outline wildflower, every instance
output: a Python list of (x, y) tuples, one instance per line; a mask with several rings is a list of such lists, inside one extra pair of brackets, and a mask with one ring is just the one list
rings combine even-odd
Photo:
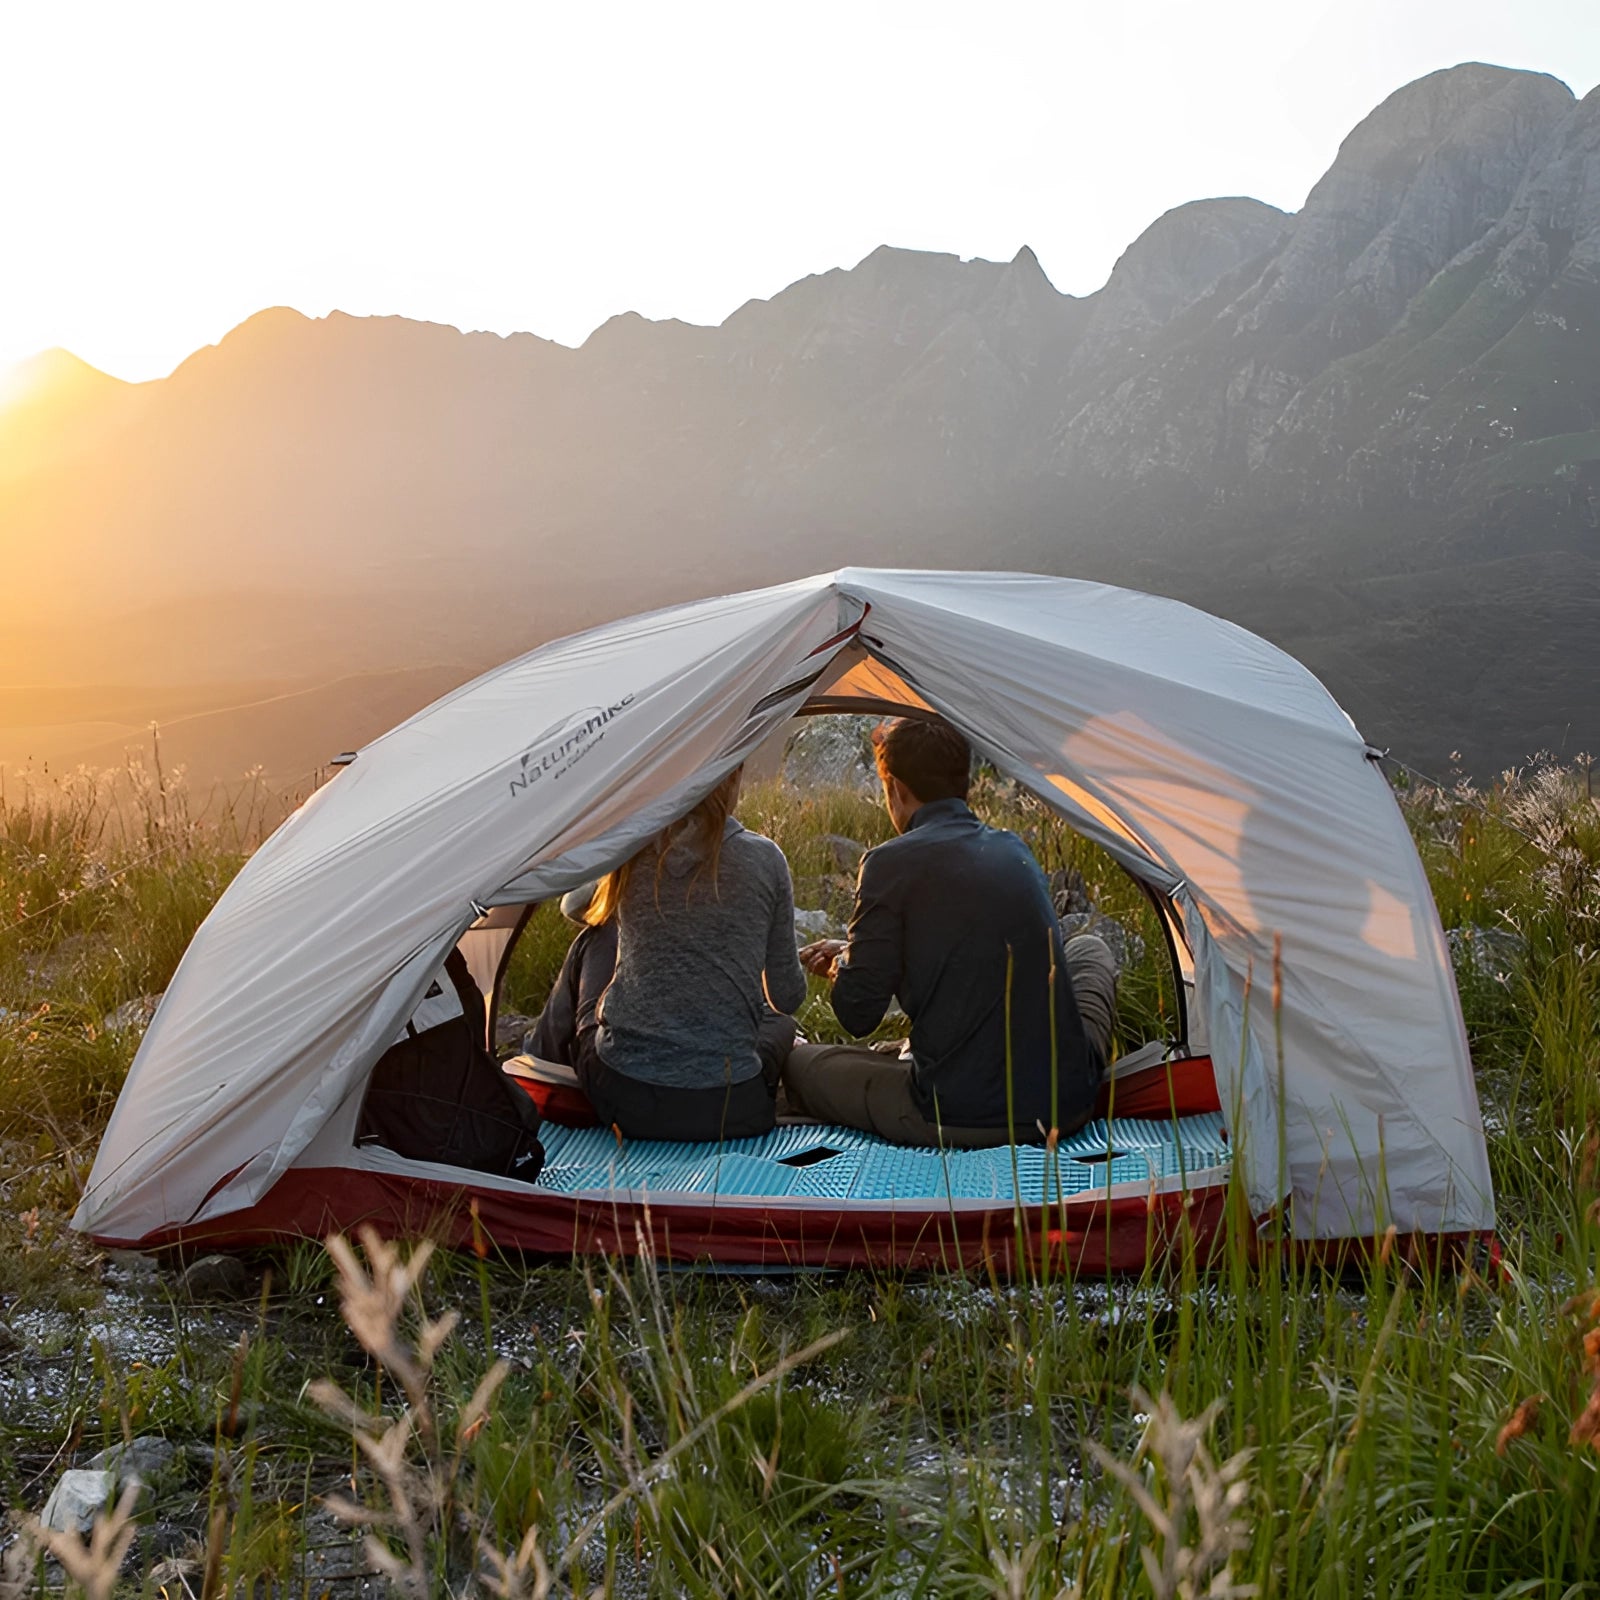
[(1580, 1188), (1588, 1189), (1593, 1184), (1598, 1156), (1600, 1156), (1600, 1132), (1592, 1132), (1585, 1143), (1578, 1171), (1578, 1183)]
[(1522, 1401), (1499, 1431), (1495, 1446), (1496, 1455), (1502, 1456), (1506, 1454), (1512, 1441), (1529, 1432), (1536, 1425), (1544, 1395), (1535, 1394)]
[(1597, 1381), (1584, 1410), (1574, 1422), (1569, 1433), (1569, 1443), (1575, 1446), (1587, 1443), (1600, 1448), (1600, 1414), (1600, 1381)]

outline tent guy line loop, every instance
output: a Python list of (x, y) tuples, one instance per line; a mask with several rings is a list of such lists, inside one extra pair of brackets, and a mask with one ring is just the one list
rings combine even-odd
[(1386, 749), (1379, 749), (1369, 745), (1366, 750), (1367, 758), (1378, 765), (1388, 764), (1435, 790), (1440, 794), (1472, 809), (1490, 821), (1516, 834), (1547, 859), (1552, 855), (1549, 849), (1528, 833), (1503, 817), (1497, 815), (1480, 801), (1460, 794), (1436, 779), (1394, 756)]
[(136, 868), (150, 863), (169, 853), (187, 841), (197, 824), (189, 824), (180, 835), (157, 849), (124, 864), (97, 881), (83, 884), (76, 889), (43, 906), (31, 911), (0, 927), (0, 933), (8, 933), (71, 903), (84, 895), (111, 886)]

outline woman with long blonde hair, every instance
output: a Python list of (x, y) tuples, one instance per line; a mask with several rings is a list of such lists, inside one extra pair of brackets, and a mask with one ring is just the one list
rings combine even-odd
[(774, 842), (743, 828), (733, 816), (743, 774), (739, 768), (597, 887), (562, 979), (573, 998), (571, 1063), (602, 1121), (628, 1136), (699, 1141), (748, 1136), (771, 1129), (781, 1068), (794, 1041), (793, 1013), (807, 992), (795, 941), (792, 884), (786, 860)]

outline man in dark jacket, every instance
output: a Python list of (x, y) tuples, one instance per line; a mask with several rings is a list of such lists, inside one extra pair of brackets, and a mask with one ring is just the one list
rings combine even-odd
[(1115, 1011), (1115, 963), (1103, 940), (1083, 935), (1064, 946), (1045, 878), (1027, 846), (1014, 833), (985, 826), (967, 806), (971, 754), (964, 737), (940, 720), (902, 718), (879, 730), (874, 739), (886, 805), (899, 837), (867, 853), (862, 864), (848, 940), (820, 940), (800, 953), (808, 971), (832, 978), (834, 1015), (857, 1038), (876, 1029), (895, 997), (911, 1020), (910, 1040), (899, 1055), (860, 1045), (802, 1045), (791, 1053), (784, 1073), (792, 1108), (832, 1123), (865, 1129), (900, 1144), (975, 1148), (1042, 1139), (1052, 1127), (1068, 1133), (1089, 1119), (1105, 1065)]

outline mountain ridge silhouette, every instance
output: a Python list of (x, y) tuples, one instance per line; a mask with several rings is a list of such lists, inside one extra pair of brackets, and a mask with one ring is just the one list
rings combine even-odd
[(1370, 738), (1418, 761), (1492, 770), (1540, 748), (1600, 743), (1600, 653), (1590, 621), (1600, 585), (1600, 90), (1580, 100), (1552, 77), (1469, 62), (1403, 86), (1360, 122), (1294, 215), (1241, 196), (1195, 201), (1169, 210), (1132, 242), (1094, 295), (1059, 294), (1026, 245), (1007, 263), (881, 246), (853, 267), (814, 274), (709, 326), (618, 315), (576, 346), (400, 319), (262, 311), (155, 383), (123, 386), (56, 417), (42, 463), (26, 471), (0, 414), (0, 526), (9, 573), (0, 620), (0, 682), (321, 682), (430, 664), (468, 671), (607, 616), (847, 564), (1028, 568), (1129, 584), (1190, 599), (1275, 639), (1318, 671)]

